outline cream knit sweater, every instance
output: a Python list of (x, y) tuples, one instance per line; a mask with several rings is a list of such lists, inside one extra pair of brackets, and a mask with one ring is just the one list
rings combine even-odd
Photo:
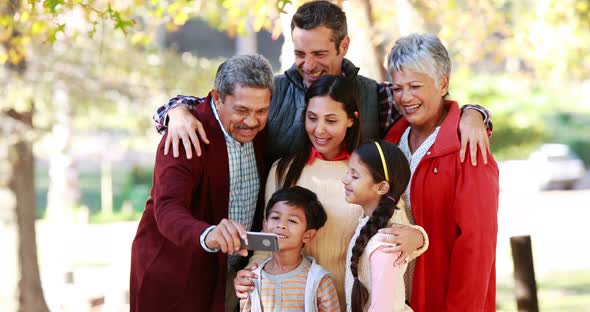
[[(316, 237), (304, 247), (303, 254), (315, 258), (317, 262), (332, 274), (337, 290), (341, 307), (344, 311), (346, 299), (344, 290), (346, 265), (346, 257), (348, 246), (356, 228), (358, 221), (362, 214), (362, 207), (345, 202), (344, 186), (341, 181), (347, 170), (347, 161), (327, 161), (316, 158), (313, 163), (305, 166), (297, 185), (307, 188), (316, 193), (326, 212), (328, 218), (326, 223), (317, 233)], [(277, 188), (276, 170), (277, 162), (271, 168), (267, 182), (265, 203)], [(249, 263), (259, 264), (269, 257), (269, 253), (261, 252), (255, 252)]]

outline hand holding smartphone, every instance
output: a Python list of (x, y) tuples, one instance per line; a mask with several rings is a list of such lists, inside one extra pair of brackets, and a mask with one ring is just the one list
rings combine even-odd
[(278, 239), (277, 235), (273, 233), (257, 232), (247, 232), (247, 243), (241, 238), (241, 248), (245, 248), (249, 250), (255, 250), (272, 251), (274, 252), (279, 251)]

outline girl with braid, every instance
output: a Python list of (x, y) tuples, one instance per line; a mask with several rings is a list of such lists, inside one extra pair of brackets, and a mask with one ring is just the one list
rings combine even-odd
[(357, 312), (362, 311), (413, 311), (406, 303), (404, 280), (404, 275), (408, 262), (423, 253), (428, 247), (428, 236), (420, 226), (412, 225), (415, 229), (419, 230), (424, 238), (422, 247), (408, 255), (402, 264), (395, 264), (401, 253), (389, 253), (382, 250), (392, 244), (382, 241), (387, 234), (378, 233), (379, 229), (388, 227), (393, 223), (410, 224), (404, 209), (397, 208), (398, 200), (406, 189), (410, 178), (410, 168), (402, 151), (393, 143), (382, 141), (363, 144), (356, 149), (349, 159), (347, 172), (342, 181), (345, 186), (345, 194), (347, 202), (362, 206), (363, 212), (348, 250), (346, 280), (346, 295), (347, 311)]

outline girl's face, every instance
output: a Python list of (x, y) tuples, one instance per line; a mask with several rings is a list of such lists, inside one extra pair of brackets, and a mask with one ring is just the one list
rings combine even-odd
[(347, 202), (360, 205), (364, 208), (366, 216), (369, 215), (368, 210), (372, 211), (378, 204), (383, 194), (383, 185), (384, 181), (377, 183), (375, 182), (369, 169), (360, 159), (357, 153), (353, 153), (350, 158), (348, 164), (348, 170), (342, 181), (345, 187), (345, 198)]
[(343, 142), (346, 136), (346, 130), (353, 125), (354, 121), (352, 118), (349, 118), (342, 103), (334, 100), (329, 96), (317, 96), (310, 99), (307, 108), (305, 122), (305, 128), (310, 140), (317, 151), (327, 160), (331, 160), (341, 152), (344, 146)]

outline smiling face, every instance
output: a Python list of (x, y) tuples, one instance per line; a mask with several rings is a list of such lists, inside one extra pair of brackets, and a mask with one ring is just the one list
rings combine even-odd
[(237, 142), (244, 143), (252, 141), (258, 132), (259, 132), (265, 127), (267, 119), (271, 96), (271, 91), (267, 88), (255, 88), (236, 85), (232, 95), (226, 95), (224, 101), (222, 101), (219, 93), (215, 90), (212, 91), (213, 99), (218, 112), (219, 118), (226, 132), (232, 136)]
[(431, 129), (438, 126), (444, 113), (443, 97), (447, 93), (448, 85), (448, 77), (441, 77), (437, 86), (433, 78), (426, 74), (416, 72), (402, 67), (402, 71), (393, 71), (392, 74), (394, 100), (399, 110), (408, 121), (412, 127)]
[(304, 81), (307, 88), (316, 80), (323, 75), (331, 74), (334, 75), (340, 75), (342, 62), (347, 51), (350, 39), (347, 35), (341, 42), (337, 50), (334, 42), (332, 38), (333, 31), (324, 26), (320, 26), (307, 30), (301, 28), (295, 27), (292, 32), (293, 43), (294, 45), (295, 63)]
[(345, 139), (347, 129), (353, 125), (354, 120), (348, 116), (344, 109), (343, 104), (334, 100), (329, 96), (317, 96), (310, 99), (306, 109), (305, 128), (308, 136), (314, 147), (325, 159), (330, 160), (339, 154), (344, 147), (343, 143)]
[(313, 229), (307, 230), (307, 223), (304, 208), (287, 204), (285, 201), (281, 201), (274, 204), (264, 222), (263, 227), (265, 232), (278, 234), (279, 238), (279, 246), (281, 251), (284, 251), (292, 249), (298, 249), (302, 248), (303, 244), (309, 242), (314, 236), (317, 230)]
[(357, 153), (353, 153), (350, 158), (348, 164), (348, 170), (346, 174), (342, 179), (345, 189), (345, 197), (346, 201), (353, 204), (357, 204), (363, 207), (366, 215), (370, 215), (377, 206), (383, 194), (387, 193), (389, 186), (386, 181), (375, 182), (373, 177), (367, 165), (363, 163)]

